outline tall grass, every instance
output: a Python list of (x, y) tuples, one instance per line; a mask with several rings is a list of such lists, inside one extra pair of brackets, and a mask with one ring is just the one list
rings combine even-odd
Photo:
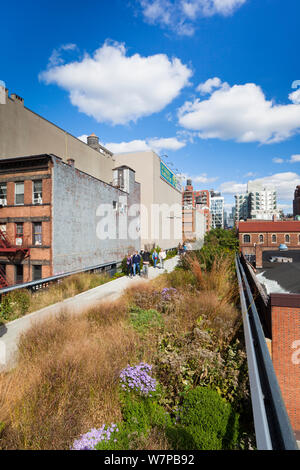
[(14, 320), (23, 316), (28, 313), (34, 312), (55, 303), (60, 302), (83, 292), (101, 285), (111, 280), (110, 276), (106, 273), (105, 274), (87, 273), (81, 273), (65, 278), (58, 282), (36, 292), (32, 293), (24, 289), (11, 292), (4, 297), (0, 307), (0, 323)]
[(76, 318), (62, 314), (55, 318), (49, 319), (32, 327), (20, 340), (18, 365), (15, 370), (0, 375), (0, 421), (6, 424), (0, 440), (0, 447), (10, 449), (67, 449), (76, 437), (92, 427), (99, 427), (104, 423), (120, 420), (120, 406), (118, 398), (118, 377), (120, 370), (135, 358), (139, 340), (133, 330), (126, 327), (125, 320), (126, 311), (123, 302), (103, 304)]
[[(196, 259), (190, 258), (190, 271), (179, 269), (168, 275), (163, 275), (151, 282), (142, 282), (128, 289), (120, 300), (100, 304), (96, 307), (73, 317), (64, 313), (35, 325), (20, 338), (18, 365), (13, 371), (0, 374), (0, 449), (69, 449), (75, 439), (92, 428), (99, 428), (105, 423), (121, 421), (121, 407), (118, 387), (120, 370), (127, 366), (143, 361), (153, 364), (155, 373), (166, 391), (166, 406), (169, 411), (184, 390), (188, 379), (189, 386), (213, 384), (222, 388), (223, 395), (230, 392), (233, 397), (246, 393), (246, 378), (238, 379), (243, 356), (229, 348), (240, 327), (240, 315), (234, 304), (235, 281), (225, 259), (214, 263), (210, 271), (204, 270)], [(147, 441), (138, 443), (138, 448), (151, 449), (168, 449), (170, 445), (163, 433), (152, 434)], [(167, 287), (174, 287), (171, 301), (165, 301), (162, 290)], [(82, 280), (68, 287), (68, 294), (74, 289), (85, 289), (87, 284)], [(145, 318), (158, 319), (158, 328), (145, 324)], [(231, 354), (230, 362), (226, 363), (227, 354)], [(138, 319), (133, 316), (138, 312), (142, 314)], [(1, 422), (6, 424), (1, 432)]]

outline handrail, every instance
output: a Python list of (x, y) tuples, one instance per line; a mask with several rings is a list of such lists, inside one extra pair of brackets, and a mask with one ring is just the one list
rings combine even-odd
[(53, 276), (47, 278), (43, 278), (39, 280), (16, 285), (0, 289), (0, 296), (8, 293), (15, 290), (24, 289), (31, 289), (33, 290), (40, 287), (45, 284), (48, 284), (73, 275), (90, 271), (95, 271), (99, 269), (104, 269), (110, 266), (113, 270), (121, 262), (113, 261), (112, 262), (106, 263), (69, 272)]
[(296, 441), (281, 393), (273, 365), (266, 342), (255, 304), (244, 269), (237, 254), (235, 261), (239, 288), (245, 338), (252, 404), (256, 441), (259, 450), (298, 450)]

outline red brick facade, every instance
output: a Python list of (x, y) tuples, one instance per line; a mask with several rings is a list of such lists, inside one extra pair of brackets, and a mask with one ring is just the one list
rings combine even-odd
[[(0, 225), (6, 232), (8, 238), (12, 245), (16, 245), (16, 236), (17, 224), (21, 224), (23, 232), (23, 246), (30, 249), (30, 256), (17, 263), (12, 262), (6, 256), (0, 255), (0, 262), (1, 266), (5, 271), (5, 276), (10, 286), (16, 283), (16, 266), (21, 264), (23, 282), (28, 282), (33, 280), (33, 276), (34, 266), (38, 266), (41, 271), (42, 277), (44, 278), (52, 275), (52, 251), (51, 249), (52, 239), (51, 207), (52, 195), (51, 164), (48, 160), (45, 168), (40, 166), (35, 170), (29, 166), (24, 171), (8, 170), (5, 172), (2, 170), (0, 174), (0, 182), (6, 183), (7, 195), (7, 205), (0, 206)], [(42, 181), (42, 203), (35, 204), (33, 200), (33, 185), (36, 180)], [(24, 204), (16, 205), (15, 195), (16, 185), (19, 182), (24, 182)], [(33, 235), (34, 229), (34, 224), (41, 224), (41, 243), (35, 243)]]
[(272, 341), (272, 358), (276, 374), (291, 423), (298, 439), (300, 439), (300, 295), (292, 294), (271, 294)]
[(264, 251), (277, 250), (280, 244), (285, 244), (291, 250), (300, 250), (300, 221), (255, 221), (249, 220), (246, 222), (239, 222), (238, 227), (240, 249), (244, 255), (256, 255), (256, 267), (258, 268), (262, 267), (262, 252)]

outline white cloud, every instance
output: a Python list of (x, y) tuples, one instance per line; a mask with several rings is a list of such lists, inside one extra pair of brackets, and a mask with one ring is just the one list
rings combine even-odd
[(191, 70), (177, 58), (170, 59), (164, 54), (157, 54), (152, 56), (144, 57), (138, 54), (127, 56), (124, 44), (116, 43), (110, 43), (106, 41), (102, 47), (96, 50), (92, 56), (86, 54), (82, 60), (48, 67), (46, 71), (40, 73), (39, 78), (47, 84), (56, 84), (69, 92), (71, 103), (84, 113), (95, 118), (99, 122), (108, 122), (114, 124), (124, 124), (152, 114), (161, 111), (178, 96), (183, 87), (189, 84), (189, 79), (192, 74)]
[(215, 87), (217, 89), (222, 87), (222, 83), (220, 79), (221, 78), (215, 77), (210, 79), (203, 83), (200, 83), (196, 89), (198, 91), (202, 94), (210, 94)]
[(224, 140), (234, 140), (238, 142), (258, 142), (266, 144), (283, 141), (300, 131), (300, 105), (295, 104), (277, 105), (272, 100), (268, 101), (260, 87), (253, 83), (248, 83), (243, 85), (223, 86), (212, 93), (209, 98), (204, 100), (196, 99), (192, 102), (186, 102), (179, 110), (178, 114), (179, 122), (184, 128), (198, 132), (199, 137), (203, 139), (214, 138)]
[[(284, 172), (282, 173), (276, 173), (276, 174), (253, 180), (253, 181), (261, 183), (265, 187), (274, 187), (277, 192), (277, 200), (292, 201), (294, 193), (295, 187), (299, 184), (300, 180), (300, 175), (294, 172)], [(247, 184), (240, 183), (233, 181), (229, 181), (231, 182), (226, 182), (220, 185), (220, 191), (225, 194), (245, 193), (247, 189)]]
[(232, 14), (245, 3), (247, 0), (166, 0), (139, 0), (145, 20), (151, 24), (159, 24), (172, 30), (180, 35), (193, 36), (195, 29), (195, 23), (202, 17), (209, 17), (215, 15), (227, 16)]
[(296, 90), (296, 91), (291, 93), (290, 95), (289, 93), (289, 99), (295, 104), (300, 104), (300, 89)]
[[(102, 145), (112, 152), (115, 153), (120, 153), (153, 150), (159, 154), (162, 149), (175, 151), (183, 148), (186, 144), (180, 141), (176, 137), (166, 138), (158, 138), (149, 138), (144, 140), (138, 139), (126, 142), (125, 141), (118, 143), (109, 142)], [(87, 144), (87, 135), (82, 135), (77, 138), (81, 140)]]
[(178, 150), (182, 148), (186, 145), (185, 143), (180, 141), (176, 138), (172, 137), (174, 138), (157, 138), (149, 139), (148, 142), (149, 146), (157, 151), (160, 151), (161, 149), (174, 150), (174, 151)]
[(176, 176), (180, 177), (183, 183), (188, 179), (191, 179), (192, 181), (192, 185), (199, 184), (205, 184), (213, 182), (217, 180), (219, 178), (217, 177), (208, 177), (206, 173), (203, 173), (199, 175), (196, 175), (192, 176), (186, 173), (181, 173)]
[(134, 140), (129, 142), (111, 143), (106, 143), (105, 146), (107, 149), (114, 153), (120, 153), (151, 150), (147, 143), (143, 140)]
[(238, 183), (234, 181), (230, 181), (221, 184), (219, 190), (220, 188), (221, 193), (228, 194), (232, 194), (245, 193), (247, 189), (247, 184), (242, 183)]
[(290, 161), (290, 163), (295, 163), (300, 162), (300, 155), (298, 154), (296, 155), (292, 155)]
[(76, 137), (83, 142), (86, 143), (87, 143), (87, 139), (88, 135), (84, 135), (86, 134)]
[(274, 158), (272, 159), (273, 163), (280, 164), (282, 164), (284, 161), (284, 159), (280, 158)]
[(62, 45), (58, 48), (53, 50), (48, 62), (48, 66), (49, 68), (54, 67), (60, 65), (64, 63), (64, 61), (61, 56), (63, 51), (72, 51), (77, 49), (77, 48), (76, 44), (70, 43)]

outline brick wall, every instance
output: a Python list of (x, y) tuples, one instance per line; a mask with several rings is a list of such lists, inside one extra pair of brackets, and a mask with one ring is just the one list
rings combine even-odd
[[(19, 171), (10, 171), (6, 174), (1, 173), (0, 181), (6, 183), (7, 187), (7, 206), (0, 207), (0, 225), (5, 224), (6, 228), (6, 232), (10, 241), (14, 246), (16, 235), (16, 223), (23, 223), (23, 235), (24, 245), (30, 248), (30, 259), (20, 260), (23, 267), (23, 282), (29, 282), (33, 279), (32, 265), (42, 265), (42, 276), (45, 277), (52, 275), (52, 270), (51, 266), (52, 262), (51, 246), (52, 240), (51, 209), (52, 192), (51, 171), (50, 166), (47, 170), (40, 169), (35, 171), (24, 171), (24, 174)], [(6, 275), (9, 285), (15, 284), (15, 264), (11, 263), (6, 257), (0, 256), (0, 262), (6, 264)], [(33, 204), (33, 180), (42, 179), (42, 194), (43, 204)], [(20, 181), (24, 181), (24, 205), (15, 206), (15, 184)], [(42, 246), (37, 246), (33, 245), (33, 222), (41, 222), (42, 226)]]
[(300, 439), (300, 295), (294, 294), (271, 294), (271, 301), (272, 335), (272, 358), (275, 370), (287, 410), (292, 426), (296, 434), (297, 439)]

